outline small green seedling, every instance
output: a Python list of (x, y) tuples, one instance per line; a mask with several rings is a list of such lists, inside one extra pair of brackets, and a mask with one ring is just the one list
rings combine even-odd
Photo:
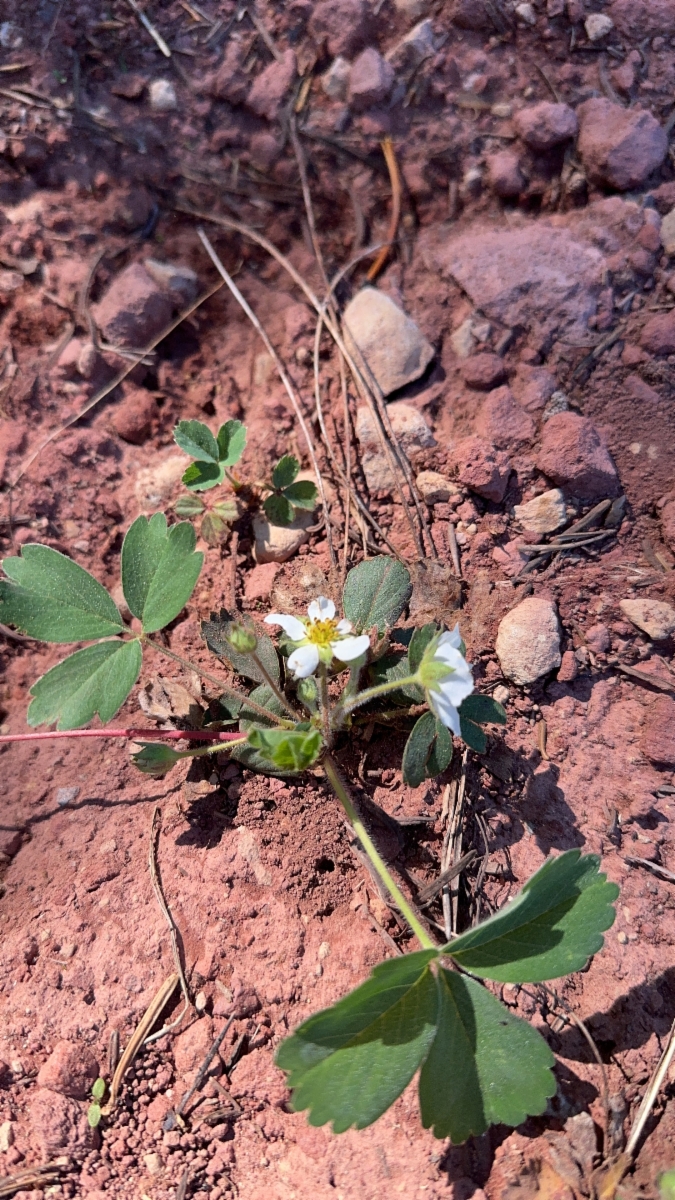
[[(504, 724), (507, 714), (493, 698), (477, 694), (460, 633), (431, 623), (412, 629), (398, 626), (412, 593), (410, 574), (401, 562), (382, 556), (361, 563), (347, 574), (339, 619), (334, 601), (318, 596), (304, 617), (270, 612), (264, 622), (284, 631), (278, 642), (224, 613), (201, 625), (208, 647), (254, 687), (250, 692), (224, 687), (220, 702), (224, 722), (239, 721), (239, 736), (226, 743), (232, 755), (253, 771), (293, 777), (310, 768), (322, 773), (342, 805), (374, 869), (422, 948), (380, 964), (363, 984), (330, 1008), (309, 1018), (279, 1046), (276, 1063), (287, 1073), (295, 1109), (308, 1111), (313, 1126), (331, 1122), (336, 1132), (369, 1126), (394, 1102), (417, 1072), (422, 1125), (458, 1143), (498, 1122), (513, 1125), (543, 1112), (556, 1087), (552, 1054), (540, 1033), (505, 1008), (484, 983), (542, 982), (580, 970), (603, 945), (603, 933), (612, 925), (618, 889), (599, 872), (599, 858), (571, 850), (547, 861), (508, 905), (484, 922), (443, 945), (436, 944), (392, 876), (366, 829), (333, 754), (346, 743), (361, 720), (408, 733), (402, 760), (403, 780), (412, 788), (442, 774), (451, 763), (456, 738), (481, 754), (488, 744), (484, 725)], [(126, 628), (109, 594), (83, 569), (47, 546), (25, 545), (21, 557), (4, 560), (7, 581), (0, 583), (0, 620), (48, 642), (94, 641), (65, 660), (32, 685), (29, 724), (58, 721), (60, 729), (76, 729), (97, 714), (106, 722), (126, 699), (140, 673), (142, 646), (154, 644), (148, 636), (173, 621), (191, 594), (202, 564), (191, 524), (168, 527), (163, 514), (138, 518), (127, 533), (122, 547), (122, 584), (128, 607), (143, 627), (139, 635)], [(211, 751), (202, 749), (176, 752), (170, 746), (147, 743), (134, 758), (140, 769), (161, 775), (183, 758)], [(273, 496), (292, 488), (296, 471), (282, 460)]]
[[(291, 455), (283, 456), (274, 469), (270, 482), (248, 484), (233, 474), (232, 469), (240, 460), (245, 449), (247, 433), (244, 425), (237, 420), (231, 420), (222, 425), (215, 437), (206, 425), (196, 420), (181, 420), (174, 431), (174, 438), (179, 447), (194, 459), (181, 478), (189, 492), (175, 503), (174, 510), (178, 516), (193, 519), (201, 517), (201, 534), (208, 545), (217, 546), (223, 539), (229, 526), (237, 517), (244, 506), (254, 510), (261, 504), (270, 524), (287, 527), (296, 518), (298, 509), (313, 511), (317, 501), (317, 487), (312, 481), (296, 480), (301, 464)], [(205, 492), (225, 483), (229, 483), (234, 494), (209, 505), (196, 492)]]
[(89, 1107), (87, 1115), (88, 1123), (91, 1128), (96, 1128), (100, 1123), (102, 1114), (101, 1103), (105, 1096), (107, 1088), (107, 1084), (103, 1078), (99, 1077), (93, 1084), (91, 1092), (93, 1100)]

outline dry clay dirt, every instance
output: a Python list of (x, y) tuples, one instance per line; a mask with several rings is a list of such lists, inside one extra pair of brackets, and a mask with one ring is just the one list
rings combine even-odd
[[(238, 220), (270, 239), (321, 296), (325, 291), (307, 223), (290, 119), (295, 112), (328, 277), (388, 234), (393, 199), (382, 143), (389, 136), (403, 181), (396, 244), (375, 285), (410, 316), (433, 350), (424, 373), (392, 394), (415, 471), (440, 471), (453, 487), (427, 511), (437, 557), (452, 568), (448, 526), (455, 524), (463, 575), (461, 605), (419, 592), (434, 618), (461, 625), (479, 688), (505, 700), (508, 726), (491, 732), (487, 756), (468, 755), (464, 848), (489, 853), (479, 895), (483, 913), (501, 907), (547, 856), (575, 846), (598, 854), (621, 892), (615, 925), (587, 970), (557, 984), (557, 999), (536, 988), (504, 987), (503, 1001), (541, 1030), (557, 1057), (558, 1093), (544, 1116), (452, 1146), (421, 1130), (413, 1086), (371, 1129), (336, 1136), (293, 1113), (273, 1050), (289, 1029), (363, 980), (375, 962), (412, 943), (376, 891), (321, 776), (273, 781), (228, 764), (183, 766), (161, 781), (139, 775), (124, 744), (86, 740), (3, 745), (0, 832), (0, 1178), (61, 1158), (61, 1172), (16, 1196), (294, 1200), (379, 1200), (392, 1196), (571, 1200), (589, 1195), (604, 1122), (600, 1069), (566, 1010), (585, 1020), (606, 1066), (614, 1149), (620, 1148), (675, 1016), (675, 884), (657, 868), (675, 871), (675, 674), (672, 635), (656, 640), (627, 619), (621, 600), (675, 601), (674, 230), (675, 178), (670, 140), (675, 72), (675, 4), (670, 0), (440, 0), (284, 0), (236, 10), (233, 0), (170, 1), (145, 7), (171, 54), (164, 55), (126, 0), (0, 0), (0, 536), (4, 555), (36, 540), (60, 549), (116, 589), (122, 533), (139, 513), (171, 508), (185, 461), (171, 440), (177, 418), (244, 419), (250, 432), (244, 467), (255, 480), (289, 449), (308, 466), (306, 447), (271, 358), (226, 288), (215, 293), (112, 392), (38, 454), (10, 493), (22, 464), (196, 296), (219, 280), (198, 238), (193, 208), (287, 366), (317, 441), (312, 380), (314, 317), (299, 287), (258, 245), (210, 219)], [(404, 734), (367, 724), (337, 753), (393, 871), (411, 889), (439, 873), (445, 787), (458, 777), (461, 753), (444, 776), (413, 791), (398, 771)], [(167, 633), (167, 646), (228, 679), (200, 638), (200, 621), (232, 600), (258, 620), (272, 606), (298, 613), (318, 591), (334, 592), (325, 528), (314, 527), (287, 563), (255, 564), (249, 517), (241, 517), (233, 540), (211, 549), (192, 601)], [(125, 1043), (173, 965), (169, 933), (147, 870), (151, 819), (157, 804), (163, 817), (157, 858), (198, 1010), (137, 1057), (114, 1117), (92, 1133), (85, 1118), (91, 1081), (107, 1069), (111, 1033)], [(520, 524), (515, 507), (557, 486), (569, 522), (605, 498), (627, 497), (615, 535), (544, 563), (514, 582), (540, 534)], [(494, 645), (501, 620), (525, 598), (554, 602), (560, 623), (560, 655), (529, 685), (504, 676)], [(1, 630), (3, 734), (24, 732), (29, 685), (64, 653)], [(418, 557), (399, 497), (362, 427), (351, 441), (356, 486), (401, 554)], [(658, 1171), (673, 1164), (675, 1113), (669, 1081), (659, 1095), (635, 1169), (620, 1195), (656, 1197)], [(324, 338), (320, 362), (328, 431), (336, 446), (346, 444), (338, 360)], [(205, 1087), (181, 1127), (166, 1121), (229, 1015), (236, 1014)], [(157, 656), (144, 663), (143, 687), (174, 679), (205, 704), (209, 686)], [(345, 521), (340, 490), (322, 450), (334, 532), (341, 548)], [(155, 728), (134, 693), (114, 724)], [(463, 881), (460, 920), (476, 915), (478, 866)], [(372, 256), (354, 268), (336, 294), (341, 307), (364, 281)], [(364, 557), (362, 533), (354, 516), (349, 564)], [(348, 380), (352, 422), (360, 401)], [(186, 270), (142, 269), (147, 260)]]

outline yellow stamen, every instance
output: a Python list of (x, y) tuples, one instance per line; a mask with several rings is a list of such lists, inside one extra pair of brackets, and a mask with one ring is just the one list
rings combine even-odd
[(307, 627), (307, 638), (312, 643), (321, 646), (329, 645), (333, 641), (339, 636), (337, 632), (337, 621), (333, 619), (325, 619), (310, 622)]

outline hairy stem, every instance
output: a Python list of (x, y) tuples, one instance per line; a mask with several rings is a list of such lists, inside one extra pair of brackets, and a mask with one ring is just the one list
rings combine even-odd
[(266, 683), (282, 706), (290, 715), (296, 723), (298, 719), (298, 715), (290, 704), (281, 690), (272, 678), (256, 652), (254, 650), (250, 656), (262, 675)]
[(335, 716), (341, 720), (346, 717), (357, 708), (381, 696), (401, 689), (407, 686), (420, 683), (416, 674), (406, 677), (374, 686), (359, 693), (355, 697), (348, 698), (339, 704), (335, 711)]
[(137, 740), (150, 738), (161, 743), (168, 740), (191, 740), (214, 741), (219, 743), (219, 748), (227, 748), (227, 743), (240, 739), (240, 733), (220, 731), (213, 732), (181, 730), (157, 730), (150, 728), (104, 729), (87, 729), (61, 730), (20, 734), (12, 734), (0, 736), (0, 743), (48, 740), (60, 738), (123, 738), (129, 740)]
[(221, 693), (242, 702), (250, 710), (266, 718), (276, 725), (289, 728), (289, 722), (283, 719), (265, 707), (251, 700), (246, 694), (228, 686), (221, 680), (207, 672), (202, 668), (147, 637), (142, 635), (142, 642), (151, 647), (159, 653), (177, 662), (212, 683), (221, 690)]
[(326, 754), (322, 760), (326, 775), (348, 818), (363, 848), (379, 877), (409, 924), (418, 940), (424, 949), (437, 949), (420, 923), (386, 867), (357, 812), (347, 786), (340, 774), (336, 764), (330, 755)]
[(328, 689), (327, 670), (324, 663), (320, 663), (319, 670), (319, 683), (320, 703), (323, 731), (324, 743), (328, 748), (332, 745), (333, 737), (332, 739), (331, 715)]

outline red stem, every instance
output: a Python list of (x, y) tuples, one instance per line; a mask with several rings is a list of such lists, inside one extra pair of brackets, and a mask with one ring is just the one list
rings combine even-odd
[(129, 729), (78, 730), (41, 732), (22, 734), (13, 734), (0, 736), (0, 743), (7, 743), (65, 738), (125, 738), (129, 739), (150, 738), (160, 740), (178, 740), (182, 739), (228, 741), (242, 738), (241, 732), (219, 732), (156, 730), (145, 728)]

